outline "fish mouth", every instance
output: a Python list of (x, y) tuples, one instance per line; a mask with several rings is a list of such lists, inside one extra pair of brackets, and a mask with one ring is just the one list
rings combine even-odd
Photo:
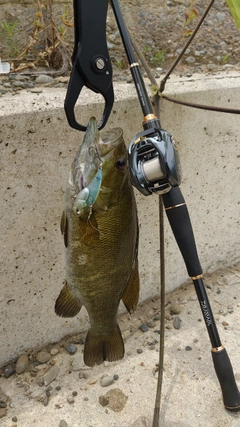
[(123, 132), (121, 128), (117, 128), (106, 131), (100, 134), (95, 117), (91, 117), (88, 123), (83, 142), (80, 147), (72, 165), (71, 176), (71, 180), (74, 190), (74, 200), (73, 209), (76, 214), (80, 215), (92, 206), (97, 199), (101, 188), (102, 182), (106, 172), (113, 163), (114, 165), (116, 156), (115, 152), (122, 137)]
[(122, 137), (123, 132), (121, 128), (116, 128), (109, 130), (101, 132), (101, 135), (97, 126), (97, 122), (95, 117), (91, 117), (88, 123), (82, 147), (83, 152), (79, 159), (82, 166), (81, 189), (87, 186), (92, 180), (97, 173), (100, 168), (104, 165), (104, 162), (109, 161), (109, 159), (113, 154), (116, 147), (118, 146), (120, 138)]

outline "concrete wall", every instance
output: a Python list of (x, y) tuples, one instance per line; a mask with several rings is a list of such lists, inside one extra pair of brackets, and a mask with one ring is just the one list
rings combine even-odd
[[(68, 333), (75, 333), (86, 329), (87, 318), (85, 310), (74, 319), (61, 319), (54, 314), (54, 302), (61, 288), (64, 277), (64, 248), (59, 223), (63, 205), (63, 195), (70, 166), (83, 135), (68, 126), (63, 109), (65, 91), (61, 89), (43, 89), (42, 94), (24, 93), (15, 96), (5, 95), (0, 99), (0, 138), (1, 162), (0, 166), (1, 192), (0, 208), (1, 218), (0, 226), (1, 244), (0, 321), (0, 366), (31, 347), (38, 347), (47, 343), (56, 341)], [(183, 172), (183, 182), (181, 188), (189, 208), (203, 270), (207, 272), (236, 263), (240, 260), (239, 223), (240, 197), (240, 151), (239, 116), (198, 110), (176, 105), (163, 100), (161, 104), (161, 125), (173, 134), (178, 141)], [(158, 196), (145, 197), (136, 193), (140, 223), (140, 249), (141, 301), (159, 293), (159, 253)], [(166, 94), (201, 103), (239, 108), (240, 90), (240, 73), (236, 74), (178, 79), (172, 78), (165, 89)], [(135, 134), (142, 130), (142, 114), (132, 85), (117, 84), (115, 88), (116, 101), (107, 127), (120, 126), (124, 129), (125, 141), (129, 142)], [(180, 254), (166, 220), (166, 279), (168, 292), (187, 279), (187, 273)], [(77, 108), (77, 115), (82, 123), (86, 123), (91, 115), (102, 116), (102, 99), (94, 95), (93, 100), (86, 92)]]

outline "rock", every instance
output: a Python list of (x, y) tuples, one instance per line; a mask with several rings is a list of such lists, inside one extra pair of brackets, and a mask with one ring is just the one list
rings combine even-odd
[(107, 387), (111, 385), (111, 383), (112, 385), (114, 381), (114, 377), (112, 376), (105, 376), (100, 379), (100, 383), (102, 387)]
[(60, 351), (56, 348), (52, 348), (50, 351), (51, 356), (54, 356), (58, 354), (59, 352)]
[(73, 344), (69, 344), (66, 346), (66, 350), (67, 350), (69, 354), (75, 354), (77, 350), (77, 347)]
[(21, 373), (25, 372), (29, 365), (29, 363), (28, 356), (25, 354), (23, 354), (18, 358), (15, 369), (17, 374), (21, 374)]
[(68, 427), (68, 425), (65, 420), (61, 420), (59, 424), (59, 427)]
[(140, 354), (144, 351), (141, 349), (137, 349), (137, 353)]
[(33, 93), (39, 94), (42, 93), (42, 89), (38, 88), (33, 88), (33, 90), (32, 88), (30, 92)]
[(5, 367), (4, 372), (4, 377), (7, 378), (11, 377), (15, 372), (15, 370), (13, 364), (9, 364)]
[(227, 321), (223, 321), (222, 324), (224, 326), (229, 326), (229, 323)]
[(49, 396), (45, 396), (43, 400), (43, 405), (46, 406), (48, 405), (49, 401)]
[(90, 385), (96, 384), (97, 383), (97, 379), (95, 378), (91, 378), (93, 379), (89, 379), (91, 380), (87, 383)]
[(193, 63), (197, 60), (192, 56), (190, 56), (186, 58), (186, 62), (191, 64), (192, 63)]
[(0, 389), (0, 403), (4, 403), (5, 404), (8, 400), (8, 396)]
[(181, 306), (178, 304), (172, 304), (171, 307), (171, 311), (170, 309), (171, 314), (179, 314), (181, 311)]
[(16, 416), (15, 415), (12, 419), (12, 421), (16, 423), (18, 420)]
[(226, 14), (222, 12), (217, 12), (216, 16), (219, 22), (225, 21), (226, 17)]
[(70, 404), (72, 404), (76, 401), (72, 398), (74, 397), (69, 397), (68, 399), (67, 397), (67, 402)]
[(54, 81), (54, 79), (50, 76), (42, 74), (43, 75), (39, 75), (36, 79), (36, 83), (39, 84), (46, 84), (53, 83)]
[(138, 328), (143, 332), (147, 332), (149, 330), (148, 326), (144, 323)]
[(173, 320), (173, 325), (175, 329), (180, 329), (181, 325), (181, 320), (177, 315)]
[(7, 415), (7, 409), (5, 408), (0, 408), (0, 418), (2, 418)]
[(103, 405), (103, 407), (108, 405), (109, 399), (108, 400), (105, 396), (101, 395), (100, 397), (99, 395), (99, 402), (102, 407)]
[(150, 321), (149, 320), (146, 324), (148, 328), (154, 328), (156, 325), (154, 322)]
[(187, 351), (191, 351), (192, 349), (192, 347), (190, 346), (186, 346), (185, 349)]
[(49, 385), (52, 381), (54, 381), (59, 373), (60, 370), (58, 366), (56, 364), (49, 369), (43, 377), (43, 381), (45, 386)]
[(45, 351), (41, 351), (36, 354), (36, 358), (37, 362), (39, 362), (41, 364), (45, 363), (51, 359), (51, 354)]
[(79, 379), (88, 379), (89, 375), (88, 373), (84, 371), (80, 371), (79, 374)]

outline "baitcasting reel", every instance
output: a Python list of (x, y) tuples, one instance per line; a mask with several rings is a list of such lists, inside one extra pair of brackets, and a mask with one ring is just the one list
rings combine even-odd
[(129, 156), (129, 164), (132, 183), (140, 192), (146, 196), (154, 193), (161, 194), (169, 192), (172, 187), (178, 187), (181, 183), (181, 169), (179, 157), (176, 144), (169, 133), (163, 129), (152, 128), (144, 131), (136, 135), (130, 144), (128, 152)]

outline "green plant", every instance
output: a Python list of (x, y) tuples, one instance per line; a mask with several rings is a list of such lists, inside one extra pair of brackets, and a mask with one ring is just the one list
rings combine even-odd
[(164, 61), (165, 52), (161, 50), (157, 50), (154, 54), (150, 56), (150, 59), (152, 63), (154, 66), (155, 67), (159, 67)]
[(225, 54), (222, 58), (222, 64), (226, 64), (228, 61), (228, 60), (230, 53)]
[(18, 53), (18, 49), (16, 45), (17, 41), (16, 39), (18, 34), (18, 30), (17, 26), (18, 24), (18, 20), (16, 20), (11, 24), (5, 20), (3, 21), (2, 22), (2, 33), (6, 48), (6, 55), (11, 57), (15, 57)]
[(123, 69), (123, 65), (121, 60), (116, 59), (114, 60), (114, 64), (119, 70)]

